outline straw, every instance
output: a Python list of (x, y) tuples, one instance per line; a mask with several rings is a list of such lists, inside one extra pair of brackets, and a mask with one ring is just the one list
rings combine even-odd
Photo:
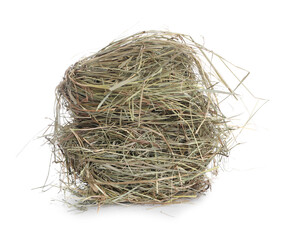
[[(145, 31), (113, 42), (98, 52), (77, 62), (68, 68), (62, 81), (57, 88), (57, 108), (54, 133), (50, 141), (54, 147), (55, 160), (61, 167), (61, 179), (63, 188), (72, 192), (78, 199), (76, 204), (80, 206), (123, 203), (161, 204), (178, 202), (183, 199), (196, 197), (205, 192), (211, 185), (207, 174), (216, 170), (221, 159), (229, 155), (232, 129), (229, 125), (229, 119), (221, 112), (218, 101), (219, 95), (237, 97), (205, 54), (206, 49), (192, 40), (188, 35), (158, 31)], [(208, 73), (207, 66), (212, 70)]]

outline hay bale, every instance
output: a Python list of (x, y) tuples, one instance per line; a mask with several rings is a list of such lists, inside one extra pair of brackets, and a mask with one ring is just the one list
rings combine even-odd
[[(57, 112), (54, 135), (52, 141), (55, 147), (56, 161), (61, 164), (64, 185), (78, 197), (80, 205), (123, 203), (170, 203), (185, 198), (195, 197), (207, 190), (210, 185), (207, 172), (214, 170), (222, 156), (227, 156), (229, 152), (228, 143), (231, 129), (227, 125), (227, 119), (220, 110), (214, 85), (219, 84), (226, 85), (223, 81), (212, 81), (210, 76), (205, 70), (201, 59), (204, 55), (203, 47), (197, 44), (188, 36), (169, 32), (150, 31), (139, 33), (123, 39), (113, 42), (92, 56), (82, 59), (67, 69), (63, 80), (57, 88)], [(66, 111), (65, 116), (60, 113), (62, 109)]]

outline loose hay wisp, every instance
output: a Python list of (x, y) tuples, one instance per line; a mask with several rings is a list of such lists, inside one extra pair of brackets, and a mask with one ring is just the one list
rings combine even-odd
[(234, 94), (205, 54), (206, 49), (192, 40), (189, 36), (169, 32), (150, 31), (139, 33), (112, 43), (98, 52), (77, 62), (66, 70), (64, 79), (57, 88), (57, 108), (54, 134), (50, 140), (54, 147), (55, 161), (60, 163), (63, 186), (77, 196), (79, 205), (94, 205), (118, 203), (171, 203), (183, 198), (195, 197), (209, 188), (210, 183), (206, 173), (215, 170), (222, 156), (228, 156), (231, 137), (231, 129), (228, 118), (224, 116), (219, 107), (219, 95), (230, 96)]

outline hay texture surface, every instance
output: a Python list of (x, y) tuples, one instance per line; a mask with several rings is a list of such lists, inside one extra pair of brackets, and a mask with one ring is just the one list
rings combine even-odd
[[(187, 198), (195, 197), (207, 190), (210, 185), (207, 173), (215, 169), (222, 156), (227, 156), (229, 151), (230, 128), (227, 124), (227, 119), (219, 109), (218, 96), (223, 92), (215, 90), (215, 86), (221, 85), (229, 94), (229, 89), (206, 57), (203, 47), (197, 44), (188, 36), (169, 32), (150, 31), (139, 33), (112, 43), (95, 54), (79, 61), (67, 69), (63, 80), (57, 88), (57, 105), (55, 130), (51, 141), (54, 145), (55, 161), (61, 165), (61, 180), (64, 188), (71, 191), (76, 198), (79, 205), (94, 205), (118, 203), (170, 203)], [(213, 70), (208, 72), (204, 69)]]

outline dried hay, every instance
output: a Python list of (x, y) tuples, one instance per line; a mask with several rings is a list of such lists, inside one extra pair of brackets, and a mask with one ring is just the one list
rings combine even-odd
[(226, 100), (231, 97), (238, 98), (221, 76), (206, 54), (209, 50), (194, 42), (190, 36), (168, 32), (150, 31), (138, 33), (123, 39), (113, 42), (98, 52), (77, 62), (66, 70), (64, 79), (57, 88), (57, 104), (55, 130), (50, 140), (54, 147), (55, 161), (61, 165), (61, 179), (63, 187), (72, 192), (78, 199), (78, 206), (120, 203), (144, 203), (148, 204), (177, 202), (183, 199), (195, 197), (204, 192), (211, 186), (207, 173), (215, 170), (222, 157), (227, 157), (232, 146), (231, 129), (228, 118), (221, 112), (219, 98)]

